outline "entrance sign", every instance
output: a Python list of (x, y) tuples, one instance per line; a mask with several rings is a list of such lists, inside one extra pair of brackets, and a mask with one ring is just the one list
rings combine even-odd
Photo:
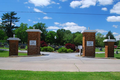
[(87, 46), (93, 46), (93, 41), (87, 41)]
[(82, 45), (78, 45), (78, 49), (82, 49)]
[(29, 44), (32, 45), (36, 46), (36, 40), (30, 40)]

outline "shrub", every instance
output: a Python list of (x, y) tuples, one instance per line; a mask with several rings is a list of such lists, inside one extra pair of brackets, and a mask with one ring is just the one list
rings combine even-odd
[(61, 48), (59, 48), (58, 51), (59, 53), (66, 52), (67, 52), (67, 48), (63, 47)]
[(120, 47), (115, 48), (118, 49), (120, 49)]
[(69, 52), (73, 52), (73, 50), (69, 49), (67, 49), (68, 54)]
[(65, 47), (68, 49), (73, 49), (71, 50), (75, 51), (75, 45), (70, 43), (66, 43), (68, 44), (65, 44)]
[(48, 46), (47, 47), (43, 47), (42, 46), (41, 51), (53, 52), (54, 50), (52, 47)]
[(44, 41), (39, 42), (41, 43), (41, 47), (43, 47), (48, 46), (46, 42)]

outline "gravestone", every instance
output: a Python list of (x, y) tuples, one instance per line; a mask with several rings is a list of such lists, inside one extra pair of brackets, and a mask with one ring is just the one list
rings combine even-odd
[(82, 40), (83, 38), (82, 47), (82, 51), (83, 55), (81, 56), (86, 57), (95, 57), (95, 33), (98, 31), (94, 30), (86, 30), (82, 31), (83, 36)]
[(41, 30), (37, 29), (33, 28), (35, 29), (29, 29), (25, 31), (28, 33), (28, 49), (26, 50), (28, 50), (27, 54), (30, 55), (39, 55), (40, 53), (40, 47), (41, 33), (42, 33)]

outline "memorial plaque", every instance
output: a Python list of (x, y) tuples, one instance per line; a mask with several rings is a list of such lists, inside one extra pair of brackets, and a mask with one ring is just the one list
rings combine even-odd
[(93, 46), (93, 41), (87, 41), (87, 46)]
[(36, 46), (36, 40), (30, 40), (29, 44), (32, 45)]

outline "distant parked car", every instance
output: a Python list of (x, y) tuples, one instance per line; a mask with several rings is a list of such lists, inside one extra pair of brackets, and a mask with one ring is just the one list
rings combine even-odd
[(118, 46), (116, 45), (114, 45), (115, 50)]

